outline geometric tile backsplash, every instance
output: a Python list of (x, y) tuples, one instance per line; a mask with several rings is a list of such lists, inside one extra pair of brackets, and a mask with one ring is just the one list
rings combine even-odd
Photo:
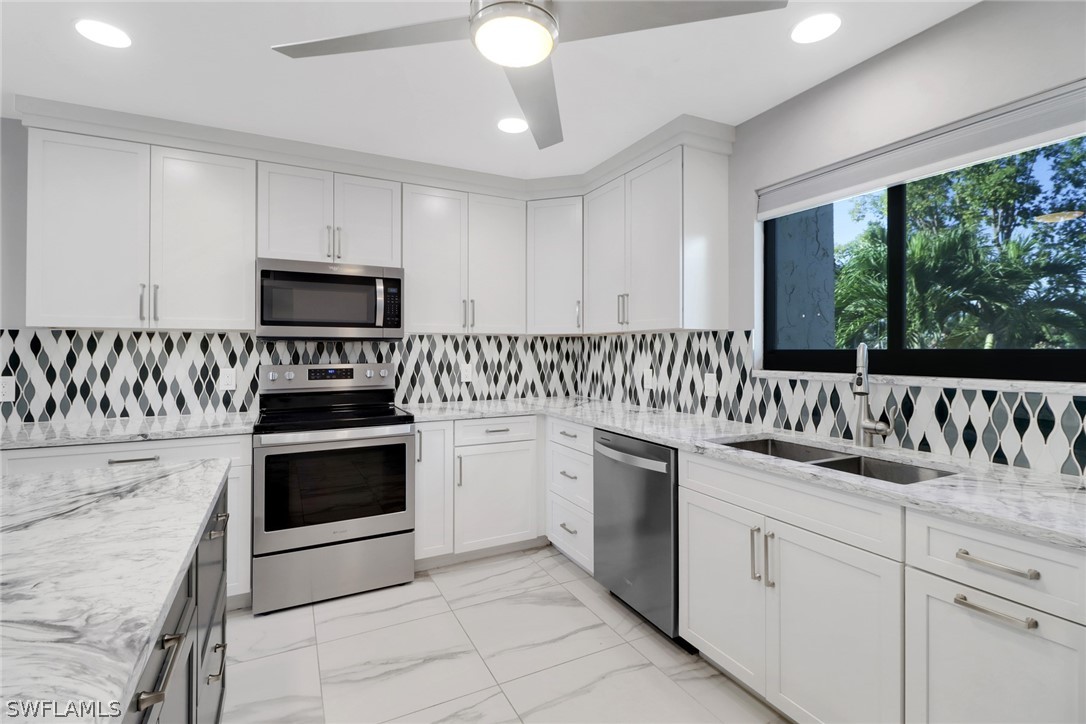
[[(402, 340), (357, 342), (264, 340), (245, 333), (139, 332), (48, 330), (0, 330), (1, 374), (16, 376), (17, 400), (0, 404), (0, 422), (152, 416), (251, 410), (255, 405), (258, 364), (391, 362), (396, 366), (397, 400), (415, 402), (581, 395), (756, 423), (767, 422), (780, 429), (850, 439), (853, 396), (848, 382), (754, 377), (752, 373), (753, 351), (750, 332), (682, 332), (575, 337), (412, 335)], [(886, 445), (1075, 475), (1086, 475), (1086, 395), (998, 391), (936, 386), (874, 384), (870, 401), (873, 411), (889, 421), (886, 410), (897, 408)], [(216, 381), (221, 367), (237, 370), (237, 391), (218, 393)], [(704, 396), (706, 373), (717, 381), (717, 395)], [(461, 380), (462, 365), (472, 368), (472, 381)], [(644, 371), (653, 370), (653, 384), (645, 386)]]

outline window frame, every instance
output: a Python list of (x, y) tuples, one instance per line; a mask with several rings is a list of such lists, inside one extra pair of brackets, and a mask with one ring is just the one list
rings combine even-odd
[[(887, 349), (872, 349), (869, 353), (870, 373), (891, 375), (1066, 382), (1086, 382), (1086, 349), (1067, 350), (1045, 349), (952, 349), (938, 350), (905, 348), (907, 307), (906, 268), (907, 223), (906, 214), (906, 183), (887, 187)], [(767, 370), (849, 373), (855, 370), (855, 352), (851, 350), (801, 350), (776, 348), (776, 218), (763, 220), (763, 346), (762, 367)]]

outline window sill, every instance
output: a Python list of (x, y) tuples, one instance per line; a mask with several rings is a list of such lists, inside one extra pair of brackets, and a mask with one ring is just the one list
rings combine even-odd
[[(1049, 394), (1063, 394), (1079, 396), (1086, 396), (1086, 384), (1078, 382), (1064, 382), (971, 378), (915, 376), (870, 374), (871, 384), (884, 384), (904, 386), (937, 387), (1019, 392), (1035, 392)], [(751, 375), (756, 378), (771, 379), (804, 379), (821, 381), (850, 383), (854, 375), (847, 373), (816, 372), (755, 369)]]

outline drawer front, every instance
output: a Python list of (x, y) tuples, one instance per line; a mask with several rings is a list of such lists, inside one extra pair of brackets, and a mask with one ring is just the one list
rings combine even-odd
[(141, 463), (174, 463), (206, 458), (231, 458), (232, 467), (251, 466), (252, 443), (250, 435), (230, 436), (158, 441), (144, 441), (13, 450), (4, 452), (4, 473), (13, 474), (59, 472), (86, 468), (115, 467)]
[(519, 416), (456, 421), (454, 430), (455, 446), (461, 446), (534, 440), (536, 436), (536, 416)]
[(546, 473), (548, 490), (555, 493), (582, 508), (589, 513), (593, 512), (593, 456), (554, 443), (549, 441), (547, 447)]
[(133, 700), (129, 704), (125, 717), (126, 722), (154, 721), (162, 705), (156, 705), (141, 712), (137, 708), (140, 693), (151, 694), (169, 682), (165, 680), (169, 656), (176, 658), (172, 678), (184, 677), (182, 647), (191, 646), (191, 642), (182, 641), (168, 648), (163, 647), (164, 637), (187, 633), (191, 637), (190, 623), (195, 611), (195, 578), (193, 568), (191, 565), (186, 571), (181, 584), (160, 631), (155, 639), (151, 655), (140, 677)]
[(553, 493), (548, 493), (547, 534), (553, 545), (578, 564), (589, 572), (593, 572), (593, 520), (592, 515), (561, 497)]
[(688, 453), (680, 453), (680, 485), (799, 527), (898, 561), (903, 560), (903, 512), (901, 506), (820, 488), (815, 485)]
[(220, 606), (220, 599), (225, 600), (227, 526), (230, 520), (226, 510), (227, 496), (224, 490), (218, 501), (198, 545), (196, 557), (197, 582), (198, 650), (202, 662), (206, 658), (209, 647), (209, 638), (214, 625), (214, 614)]
[(578, 424), (554, 418), (548, 418), (547, 424), (548, 440), (584, 453), (591, 455), (592, 451), (593, 428)]
[(197, 721), (201, 724), (214, 724), (219, 721), (225, 687), (227, 646), (225, 636), (225, 598), (222, 598), (216, 610), (212, 624), (209, 649), (203, 661), (197, 686), (198, 695), (197, 710)]
[(912, 566), (1086, 625), (1086, 551), (1063, 548), (922, 513), (908, 511), (906, 515), (906, 562)]

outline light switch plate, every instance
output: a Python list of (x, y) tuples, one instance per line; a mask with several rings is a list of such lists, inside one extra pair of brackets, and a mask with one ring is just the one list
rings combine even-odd
[(714, 372), (706, 372), (704, 376), (704, 396), (708, 398), (716, 397), (718, 393), (718, 383)]
[(655, 378), (653, 368), (648, 368), (643, 371), (642, 380), (642, 390), (650, 390), (655, 388)]
[(0, 379), (0, 402), (15, 402), (16, 388), (15, 381), (13, 376), (2, 376)]
[(219, 391), (236, 391), (236, 371), (232, 368), (228, 368), (226, 369), (221, 369), (218, 380), (218, 387)]
[(472, 382), (473, 376), (473, 366), (470, 362), (464, 361), (460, 363), (460, 374), (461, 382), (466, 384)]

